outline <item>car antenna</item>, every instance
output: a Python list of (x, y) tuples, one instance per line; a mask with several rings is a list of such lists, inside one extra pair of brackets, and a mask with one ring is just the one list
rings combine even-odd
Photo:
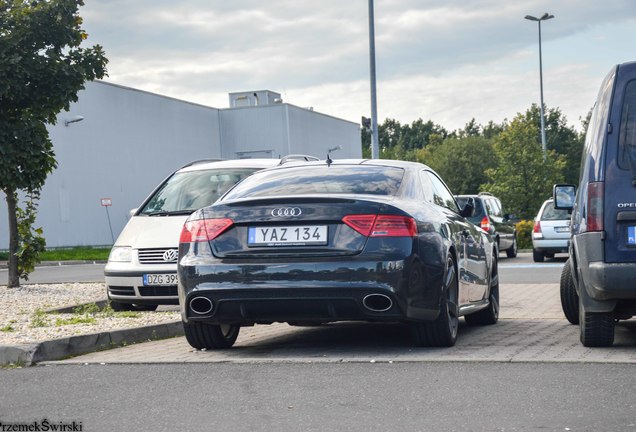
[(328, 166), (330, 166), (333, 161), (330, 156), (330, 153), (338, 150), (342, 149), (342, 147), (341, 145), (337, 145), (337, 146), (328, 149), (328, 151), (326, 161)]

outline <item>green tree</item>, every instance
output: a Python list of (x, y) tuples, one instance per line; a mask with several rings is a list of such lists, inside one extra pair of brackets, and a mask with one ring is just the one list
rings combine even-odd
[(477, 194), (482, 184), (487, 183), (489, 179), (486, 175), (486, 170), (494, 168), (497, 160), (493, 157), (493, 145), (492, 140), (479, 136), (466, 134), (464, 138), (449, 138), (439, 143), (430, 145), (418, 153), (418, 161), (426, 164), (432, 168), (440, 175), (455, 194)]
[[(449, 135), (448, 131), (445, 128), (430, 121), (424, 122), (421, 118), (410, 124), (403, 125), (398, 121), (394, 119), (386, 119), (383, 123), (378, 125), (379, 151), (381, 159), (415, 160), (417, 150), (424, 148), (429, 144), (439, 142)], [(364, 158), (371, 158), (371, 139), (370, 134), (366, 129), (361, 129), (362, 152)]]
[[(40, 231), (33, 228), (37, 198), (46, 178), (56, 166), (55, 154), (45, 125), (56, 123), (56, 116), (63, 109), (68, 110), (71, 102), (77, 101), (77, 92), (84, 88), (84, 82), (105, 76), (107, 60), (100, 45), (85, 48), (80, 46), (88, 36), (81, 28), (82, 21), (78, 11), (83, 4), (83, 0), (0, 0), (0, 188), (6, 196), (9, 218), (9, 287), (19, 287), (19, 278), (27, 276), (34, 263), (38, 261), (38, 253), (44, 246)], [(20, 192), (27, 194), (26, 209), (19, 208), (18, 196)]]
[(502, 132), (504, 128), (504, 124), (497, 124), (492, 121), (490, 121), (487, 125), (482, 127), (482, 136), (489, 139), (494, 138)]
[[(545, 109), (546, 147), (565, 157), (565, 165), (563, 173), (565, 182), (570, 183), (577, 183), (579, 178), (579, 171), (584, 139), (573, 127), (567, 125), (567, 119), (561, 112), (559, 108)], [(524, 115), (525, 120), (533, 123), (538, 129), (537, 142), (541, 144), (540, 125), (540, 109), (537, 104), (533, 104)]]
[(457, 135), (461, 138), (473, 136), (480, 136), (482, 127), (476, 123), (475, 119), (473, 117), (465, 126), (462, 130), (457, 131)]
[(491, 192), (500, 198), (509, 210), (522, 218), (528, 219), (534, 217), (543, 201), (550, 196), (553, 184), (563, 182), (563, 172), (565, 165), (565, 156), (557, 154), (554, 150), (548, 150), (545, 163), (543, 159), (541, 144), (536, 138), (541, 130), (532, 119), (523, 114), (519, 114), (511, 123), (504, 126), (504, 130), (498, 135), (493, 144), (494, 156), (496, 160), (496, 167), (486, 170), (489, 181), (482, 186), (482, 190)]

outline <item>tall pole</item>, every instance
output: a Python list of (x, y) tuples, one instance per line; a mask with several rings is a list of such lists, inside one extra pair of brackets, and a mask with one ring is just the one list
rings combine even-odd
[(540, 82), (540, 100), (541, 132), (541, 136), (543, 159), (545, 163), (547, 154), (547, 149), (545, 129), (545, 122), (543, 92), (542, 64), (542, 50), (541, 27), (541, 21), (550, 19), (555, 17), (547, 12), (539, 18), (533, 17), (535, 16), (526, 15), (525, 18), (531, 21), (536, 21), (538, 24), (539, 46), (539, 60)]
[(370, 62), (370, 82), (371, 104), (371, 115), (372, 151), (372, 159), (379, 159), (379, 140), (378, 133), (377, 110), (376, 85), (375, 54), (374, 14), (374, 5), (373, 0), (369, 0), (368, 4), (369, 14), (369, 40)]
[(542, 54), (541, 31), (541, 20), (538, 21), (539, 37), (539, 53), (540, 75), (540, 104), (541, 126), (541, 135), (543, 158), (544, 162), (546, 161), (547, 153), (547, 147), (545, 131), (544, 108), (543, 89), (542, 66)]

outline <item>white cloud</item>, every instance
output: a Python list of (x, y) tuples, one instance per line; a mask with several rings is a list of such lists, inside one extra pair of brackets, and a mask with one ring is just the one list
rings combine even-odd
[[(538, 102), (538, 49), (536, 24), (522, 19), (526, 14), (539, 15), (548, 10), (557, 17), (544, 25), (544, 69), (546, 105), (560, 107), (573, 125), (590, 107), (603, 74), (613, 62), (625, 61), (625, 36), (636, 21), (636, 11), (631, 0), (616, 0), (600, 3), (595, 0), (531, 0), (521, 3), (502, 0), (377, 0), (375, 10), (379, 117), (411, 122), (419, 118), (430, 119), (450, 129), (461, 127), (474, 116), (478, 122), (502, 121)], [(314, 4), (289, 0), (255, 1), (181, 0), (178, 7), (169, 0), (90, 1), (81, 11), (90, 42), (103, 45), (110, 60), (108, 67), (112, 82), (213, 106), (227, 106), (227, 92), (265, 88), (283, 93), (287, 102), (356, 121), (369, 113), (369, 83), (367, 2), (324, 1)]]

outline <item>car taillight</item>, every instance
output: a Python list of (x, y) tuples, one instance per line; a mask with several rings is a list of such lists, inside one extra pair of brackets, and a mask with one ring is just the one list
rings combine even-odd
[(489, 232), (491, 227), (489, 218), (486, 215), (481, 221), (480, 226), (484, 231)]
[(184, 224), (180, 238), (180, 243), (201, 242), (205, 242), (213, 240), (232, 226), (234, 222), (230, 219), (225, 218), (221, 219), (203, 219), (188, 221)]
[(417, 233), (417, 227), (414, 219), (406, 216), (384, 215), (347, 215), (342, 220), (345, 224), (361, 234), (368, 237), (414, 237)]
[(604, 182), (591, 182), (588, 184), (587, 207), (587, 217), (586, 219), (588, 232), (597, 231), (603, 231), (604, 229), (603, 215), (604, 201)]
[(541, 224), (539, 220), (535, 220), (534, 222), (533, 231), (532, 237), (535, 239), (543, 239), (543, 235), (541, 227)]

